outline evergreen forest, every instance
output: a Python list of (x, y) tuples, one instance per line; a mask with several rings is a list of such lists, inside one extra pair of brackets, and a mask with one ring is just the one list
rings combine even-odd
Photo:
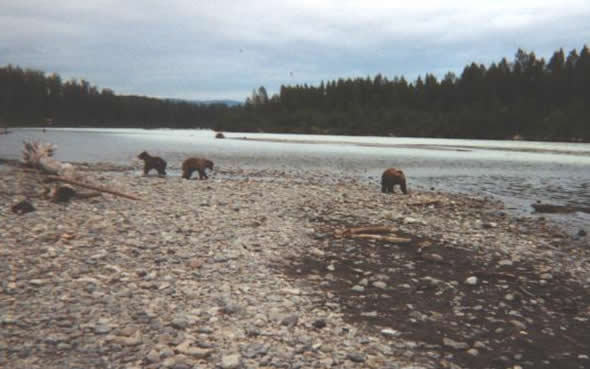
[(499, 139), (517, 139), (590, 142), (590, 83), (590, 49), (586, 45), (578, 51), (573, 49), (566, 55), (561, 48), (547, 61), (519, 48), (511, 62), (504, 58), (487, 66), (475, 63), (465, 66), (460, 76), (450, 72), (441, 79), (430, 73), (408, 82), (403, 76), (388, 77), (381, 75), (333, 80), (314, 85), (282, 85), (279, 93), (269, 97), (263, 86), (253, 90), (243, 104), (231, 107), (220, 103), (210, 104), (118, 94), (107, 88), (100, 89), (84, 80), (64, 80), (58, 75), (12, 66), (0, 67), (0, 126), (42, 126), (48, 124), (73, 127), (206, 128), (224, 131), (427, 137)]

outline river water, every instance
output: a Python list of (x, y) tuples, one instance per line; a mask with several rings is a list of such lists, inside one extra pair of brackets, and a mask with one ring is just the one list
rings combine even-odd
[[(530, 205), (538, 201), (555, 204), (590, 207), (590, 144), (512, 141), (337, 136), (271, 134), (253, 133), (226, 133), (226, 139), (214, 139), (215, 133), (209, 130), (52, 128), (45, 131), (39, 128), (13, 128), (10, 134), (0, 135), (0, 158), (20, 158), (23, 140), (39, 140), (55, 143), (58, 147), (56, 158), (63, 161), (93, 162), (104, 161), (131, 165), (139, 152), (146, 150), (167, 160), (170, 166), (178, 168), (183, 159), (190, 155), (203, 156), (212, 159), (218, 167), (269, 168), (293, 171), (321, 169), (332, 176), (343, 176), (373, 183), (378, 191), (380, 175), (386, 167), (402, 168), (408, 178), (408, 187), (465, 193), (480, 196), (490, 196), (504, 201), (506, 208), (513, 214), (535, 216)], [(542, 215), (561, 224), (571, 233), (576, 233), (580, 228), (590, 232), (590, 214), (580, 212), (566, 215)], [(172, 175), (180, 175), (179, 170), (168, 172)]]

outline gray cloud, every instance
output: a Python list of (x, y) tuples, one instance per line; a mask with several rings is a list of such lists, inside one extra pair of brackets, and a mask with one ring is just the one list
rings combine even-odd
[(435, 73), (440, 76), (450, 70), (459, 73), (464, 66), (473, 61), (486, 64), (504, 57), (511, 59), (517, 48), (521, 47), (548, 58), (557, 48), (578, 49), (590, 40), (590, 2), (577, 0), (551, 1), (513, 0), (479, 1), (450, 1), (418, 0), (408, 2), (305, 0), (239, 2), (224, 0), (209, 2), (190, 0), (163, 1), (65, 0), (55, 1), (0, 1), (0, 65), (11, 64), (59, 73), (65, 78), (84, 78), (101, 87), (113, 88), (116, 92), (165, 97), (198, 98), (245, 98), (253, 88), (263, 85), (275, 93), (281, 84), (311, 83), (338, 78), (384, 74), (388, 76), (403, 75), (412, 81), (418, 74)]

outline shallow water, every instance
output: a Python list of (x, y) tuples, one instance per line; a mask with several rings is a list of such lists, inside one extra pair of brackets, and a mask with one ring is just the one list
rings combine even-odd
[[(63, 161), (93, 162), (106, 161), (121, 164), (137, 163), (136, 155), (143, 150), (164, 157), (171, 168), (179, 168), (182, 160), (188, 156), (204, 156), (213, 160), (217, 167), (271, 168), (289, 171), (299, 171), (319, 168), (333, 176), (344, 176), (374, 183), (377, 191), (382, 170), (389, 167), (402, 168), (407, 175), (410, 188), (431, 189), (460, 192), (475, 195), (487, 195), (503, 200), (510, 211), (518, 215), (531, 214), (531, 203), (538, 201), (564, 205), (590, 206), (590, 144), (477, 140), (299, 135), (248, 133), (226, 133), (226, 139), (215, 139), (211, 130), (85, 129), (53, 128), (44, 131), (38, 128), (11, 129), (12, 133), (0, 136), (0, 158), (20, 158), (23, 140), (39, 140), (51, 142), (58, 146), (56, 158)], [(564, 215), (543, 215), (566, 226), (567, 230), (573, 233), (580, 229), (590, 227), (590, 214), (576, 213)], [(178, 175), (178, 171), (172, 170), (171, 175)]]

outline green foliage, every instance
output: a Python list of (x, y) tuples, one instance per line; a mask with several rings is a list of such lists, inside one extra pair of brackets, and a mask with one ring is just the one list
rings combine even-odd
[(120, 127), (133, 127), (154, 128), (161, 127), (192, 128), (196, 127), (212, 128), (228, 109), (224, 104), (195, 104), (186, 102), (145, 97), (117, 95), (110, 89), (99, 89), (84, 80), (71, 80), (63, 82), (59, 75), (53, 74), (46, 76), (43, 72), (10, 66), (0, 68), (0, 121), (14, 125), (41, 125), (50, 122), (54, 125), (69, 126)]
[(253, 90), (243, 106), (203, 105), (138, 96), (118, 96), (111, 90), (98, 88), (83, 80), (62, 81), (58, 75), (9, 66), (0, 69), (0, 122), (37, 125), (50, 119), (57, 125), (111, 127), (139, 127), (212, 128), (225, 131), (411, 136), (509, 139), (515, 137), (544, 140), (590, 140), (589, 107), (585, 102), (590, 101), (590, 50), (585, 45), (580, 51), (572, 50), (566, 55), (560, 48), (547, 62), (533, 53), (518, 49), (512, 62), (503, 59), (489, 66), (473, 63), (467, 65), (459, 77), (449, 71), (440, 82), (433, 74), (425, 74), (409, 84), (402, 75), (389, 79), (381, 74), (371, 77), (322, 81), (319, 86), (306, 85), (281, 86), (279, 94), (270, 97), (263, 86)]
[[(284, 132), (306, 132), (310, 124), (299, 118), (302, 112), (312, 113), (314, 127), (321, 127), (322, 133), (363, 135), (384, 135), (507, 139), (515, 137), (545, 140), (590, 140), (590, 123), (588, 119), (588, 109), (581, 101), (590, 98), (590, 52), (586, 46), (579, 53), (573, 49), (566, 58), (563, 50), (556, 51), (548, 63), (536, 57), (535, 52), (517, 51), (513, 63), (504, 59), (487, 67), (474, 63), (465, 67), (460, 77), (448, 72), (440, 82), (432, 73), (420, 76), (409, 85), (403, 77), (395, 77), (391, 80), (379, 74), (373, 78), (340, 79), (321, 83), (318, 87), (305, 85), (281, 86), (278, 104), (273, 102), (275, 115), (266, 114), (264, 105), (258, 107), (259, 116), (258, 123), (275, 119), (276, 125)], [(289, 115), (289, 119), (276, 120), (277, 110)]]

